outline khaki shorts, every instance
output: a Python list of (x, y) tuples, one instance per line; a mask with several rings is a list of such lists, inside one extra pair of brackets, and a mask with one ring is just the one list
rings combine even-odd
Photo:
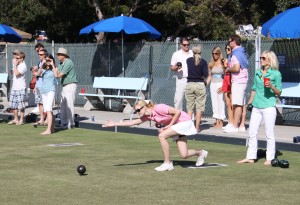
[(205, 108), (206, 98), (206, 89), (204, 83), (196, 82), (189, 82), (187, 84), (185, 93), (187, 110), (189, 112), (193, 112), (195, 105), (196, 107), (196, 111), (199, 112), (204, 112)]

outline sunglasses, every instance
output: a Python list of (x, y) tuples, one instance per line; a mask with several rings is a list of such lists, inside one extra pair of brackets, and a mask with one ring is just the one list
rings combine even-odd
[(141, 108), (135, 110), (135, 113), (140, 113), (141, 111), (144, 107), (143, 105)]
[(266, 60), (266, 57), (260, 57), (260, 60)]
[(189, 46), (189, 44), (182, 44), (182, 46)]
[(18, 59), (22, 59), (19, 57), (15, 58)]
[(212, 55), (220, 55), (220, 53), (212, 53)]
[(51, 62), (51, 60), (49, 59), (47, 59), (46, 62)]

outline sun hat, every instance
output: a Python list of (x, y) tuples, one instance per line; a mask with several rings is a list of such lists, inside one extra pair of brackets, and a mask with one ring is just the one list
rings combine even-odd
[(69, 57), (67, 53), (67, 50), (64, 48), (59, 48), (56, 54), (62, 54), (68, 57)]
[(11, 53), (18, 55), (21, 53), (20, 50), (16, 49)]

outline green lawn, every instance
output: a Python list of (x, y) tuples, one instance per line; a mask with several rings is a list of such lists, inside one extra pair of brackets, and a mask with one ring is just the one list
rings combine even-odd
[[(223, 204), (251, 205), (262, 204), (300, 204), (300, 160), (299, 153), (284, 151), (280, 159), (287, 159), (290, 163), (290, 168), (284, 169), (277, 167), (265, 167), (262, 159), (254, 164), (238, 165), (236, 161), (245, 157), (246, 147), (215, 143), (195, 141), (189, 141), (189, 148), (203, 148), (209, 151), (207, 163), (220, 163), (230, 165), (226, 167), (199, 169), (183, 168), (188, 164), (194, 164), (196, 157), (185, 160), (180, 159), (174, 143), (170, 140), (173, 164), (176, 170), (168, 172), (157, 172), (153, 169), (162, 163), (162, 155), (160, 146), (156, 137), (130, 134), (77, 129), (62, 131), (49, 136), (43, 136), (39, 134), (45, 128), (34, 128), (30, 125), (18, 126), (10, 126), (0, 122), (0, 160), (1, 164), (0, 175), (0, 194), (1, 204), (39, 204), (43, 205), (52, 204), (137, 204), (141, 205), (154, 204), (172, 204), (176, 205), (187, 204)], [(84, 144), (79, 146), (67, 147), (51, 147), (47, 144), (70, 143), (74, 142)], [(79, 176), (75, 168), (80, 164), (87, 165), (87, 175)]]

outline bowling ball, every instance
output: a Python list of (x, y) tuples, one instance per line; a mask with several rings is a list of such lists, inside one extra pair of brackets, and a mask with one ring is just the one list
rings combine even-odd
[(86, 167), (83, 165), (79, 165), (77, 168), (77, 172), (81, 175), (83, 175), (86, 171)]
[(271, 164), (273, 167), (277, 167), (279, 164), (279, 160), (275, 158), (275, 160), (274, 158), (271, 162)]
[(252, 112), (253, 106), (251, 103), (247, 105), (247, 110), (250, 112)]
[(289, 162), (286, 160), (280, 160), (279, 162), (279, 166), (282, 168), (289, 168)]

